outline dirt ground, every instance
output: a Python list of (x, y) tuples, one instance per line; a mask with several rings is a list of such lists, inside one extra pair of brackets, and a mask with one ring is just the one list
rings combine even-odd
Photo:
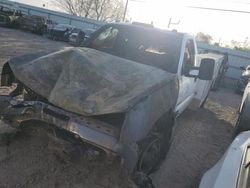
[(44, 51), (53, 52), (68, 46), (66, 43), (52, 41), (50, 40), (37, 35), (20, 31), (12, 29), (2, 28), (0, 28), (0, 61), (1, 65), (7, 60), (12, 57), (24, 54)]
[[(217, 162), (231, 142), (233, 127), (236, 121), (237, 115), (237, 109), (241, 100), (241, 96), (234, 94), (233, 89), (223, 88), (216, 92), (211, 92), (207, 102), (204, 108), (197, 111), (187, 110), (178, 118), (173, 142), (168, 155), (158, 171), (151, 175), (156, 188), (194, 188), (198, 186), (201, 177), (203, 173)], [(100, 188), (123, 188), (132, 187), (126, 174), (119, 164), (108, 164), (101, 159), (85, 158), (80, 159), (76, 162), (71, 160), (67, 160), (55, 152), (53, 148), (53, 141), (45, 134), (41, 131), (33, 131), (31, 135), (21, 131), (9, 146), (4, 145), (0, 145), (0, 188), (24, 187), (41, 188)], [(1, 65), (8, 59), (22, 54), (40, 51), (54, 51), (66, 47), (65, 43), (51, 41), (36, 35), (15, 30), (0, 28), (0, 61)]]

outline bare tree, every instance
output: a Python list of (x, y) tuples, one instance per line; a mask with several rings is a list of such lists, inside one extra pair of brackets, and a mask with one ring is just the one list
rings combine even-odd
[(92, 7), (93, 0), (55, 0), (55, 4), (60, 8), (64, 10), (70, 14), (77, 16), (79, 16), (88, 17)]
[(121, 20), (124, 10), (124, 4), (123, 0), (55, 0), (57, 6), (69, 13), (73, 15), (82, 16), (82, 17), (91, 18), (104, 21), (108, 21)]
[(122, 0), (94, 0), (94, 6), (95, 18), (98, 20), (108, 21), (121, 20), (122, 18), (123, 13), (125, 8)]
[[(105, 11), (105, 13), (103, 13), (102, 20), (109, 21), (121, 21), (123, 18), (124, 11), (125, 7), (124, 2), (123, 0), (112, 0), (110, 4), (111, 11)], [(108, 9), (110, 8), (106, 9), (104, 10), (110, 10)]]
[(89, 17), (89, 16), (91, 13), (92, 8), (94, 0), (85, 0), (85, 2), (84, 2), (82, 7), (80, 8), (82, 9), (84, 13), (84, 17), (87, 17), (85, 18)]
[(107, 7), (110, 3), (111, 0), (94, 0), (94, 9), (97, 21), (98, 19), (99, 21), (103, 13), (104, 9), (107, 9)]

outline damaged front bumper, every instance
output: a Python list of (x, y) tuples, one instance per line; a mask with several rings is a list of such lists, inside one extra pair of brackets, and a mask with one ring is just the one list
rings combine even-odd
[(99, 148), (103, 150), (108, 154), (121, 154), (121, 147), (118, 141), (117, 134), (114, 130), (104, 123), (99, 121), (87, 118), (71, 113), (49, 104), (39, 101), (21, 101), (15, 98), (8, 96), (0, 96), (0, 115), (2, 120), (15, 127), (19, 127), (21, 123), (26, 121), (33, 120), (38, 120), (56, 126), (57, 128), (65, 130), (86, 142)]

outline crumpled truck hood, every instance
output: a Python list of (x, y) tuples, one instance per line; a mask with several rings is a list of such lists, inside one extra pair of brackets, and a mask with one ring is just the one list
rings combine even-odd
[(131, 61), (92, 49), (84, 48), (71, 48), (46, 55), (26, 55), (10, 60), (9, 64), (16, 78), (26, 86), (41, 96), (45, 98), (52, 104), (68, 111), (87, 116), (99, 115), (113, 113), (123, 112), (132, 107), (146, 96), (171, 82), (175, 82), (175, 75), (156, 68)]

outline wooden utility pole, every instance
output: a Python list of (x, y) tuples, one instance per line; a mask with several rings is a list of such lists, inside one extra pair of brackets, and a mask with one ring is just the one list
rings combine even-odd
[(126, 17), (127, 10), (128, 6), (128, 0), (126, 0), (126, 3), (123, 17), (123, 21), (125, 21)]

